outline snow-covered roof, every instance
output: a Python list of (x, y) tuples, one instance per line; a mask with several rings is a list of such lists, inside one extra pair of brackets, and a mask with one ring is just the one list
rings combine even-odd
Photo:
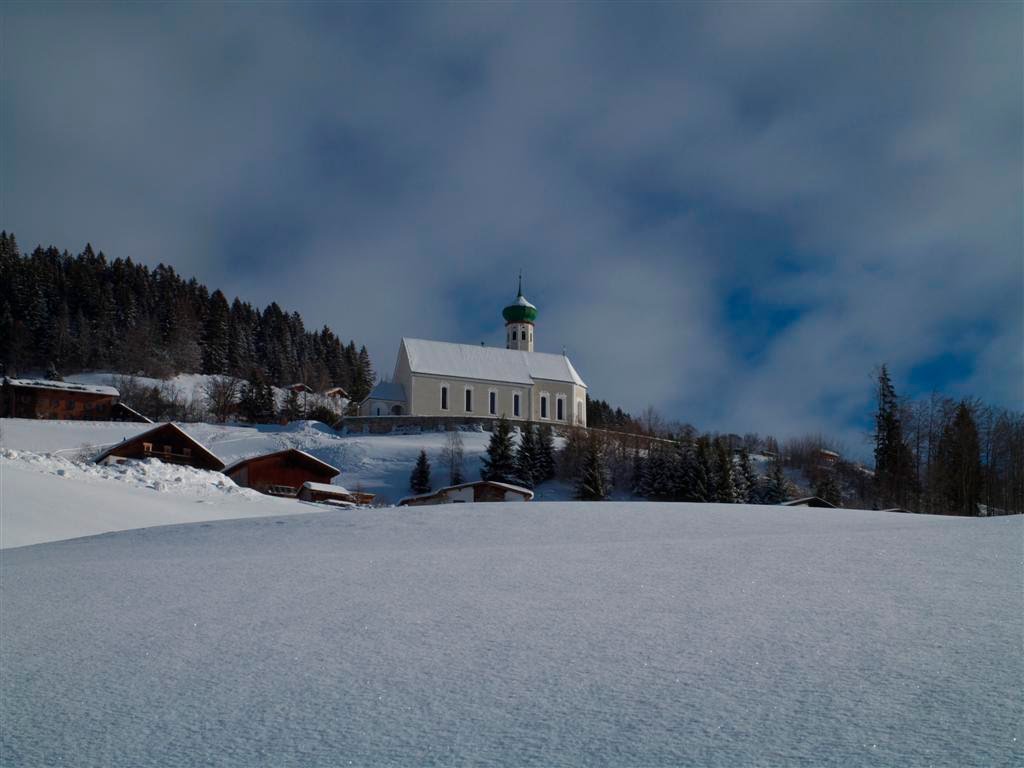
[(350, 491), (343, 487), (338, 485), (328, 484), (309, 481), (303, 483), (303, 488), (319, 492), (332, 493), (346, 495), (351, 495)]
[(71, 382), (44, 380), (7, 378), (3, 380), (13, 386), (43, 389), (106, 395), (118, 397), (120, 392), (115, 388), (108, 386), (79, 384)]
[(383, 381), (376, 384), (367, 398), (368, 399), (382, 400), (400, 402), (405, 402), (406, 398), (403, 385), (398, 382), (387, 382)]
[(490, 480), (477, 480), (440, 488), (430, 492), (422, 494), (408, 496), (399, 500), (398, 505), (401, 506), (409, 502), (432, 498), (439, 497), (448, 492), (481, 485), (493, 486), (524, 495), (527, 500), (532, 500), (535, 494), (532, 490), (512, 484)]
[(520, 306), (530, 307), (536, 309), (535, 305), (531, 303), (521, 294), (519, 294), (515, 303)]
[(304, 451), (292, 448), (282, 450), (265, 454), (249, 456), (233, 463), (224, 469), (223, 473), (229, 475), (242, 466), (253, 461), (287, 454), (291, 454), (296, 458), (300, 459), (327, 472), (332, 472), (336, 475), (340, 473), (339, 469), (327, 463)]
[(782, 502), (781, 506), (806, 506), (824, 508), (837, 508), (834, 504), (815, 496), (800, 498)]
[(411, 371), (415, 373), (475, 379), (487, 381), (529, 384), (538, 379), (572, 383), (581, 386), (586, 386), (568, 358), (564, 355), (417, 339), (404, 338), (402, 342), (407, 352)]

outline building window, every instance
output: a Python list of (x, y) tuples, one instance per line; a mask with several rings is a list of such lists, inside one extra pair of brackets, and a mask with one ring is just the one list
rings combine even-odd
[(576, 419), (577, 423), (582, 425), (584, 422), (584, 402), (581, 400), (577, 400), (576, 405)]
[(488, 394), (489, 399), (488, 403), (489, 407), (489, 413), (492, 415), (496, 415), (497, 411), (497, 392), (491, 389)]
[(144, 453), (153, 453), (153, 444), (149, 442), (144, 442), (143, 447)]
[(183, 454), (186, 458), (191, 457), (191, 448), (189, 447), (185, 447), (183, 449), (182, 448)]
[(73, 410), (75, 406), (75, 402), (72, 398), (67, 401), (67, 408)]
[(562, 422), (565, 418), (564, 411), (564, 406), (565, 402), (563, 397), (558, 397), (556, 400), (556, 419)]
[(515, 341), (517, 340), (517, 332), (518, 331), (514, 330), (512, 332), (512, 340)]
[(472, 412), (472, 389), (467, 387), (465, 390), (465, 410), (467, 413)]
[(543, 420), (548, 418), (548, 397), (545, 393), (540, 396), (540, 416)]
[(169, 455), (173, 453), (173, 449), (171, 445), (166, 444), (163, 446), (164, 452), (165, 454)]
[(520, 415), (520, 394), (516, 392), (513, 396), (513, 412), (514, 416), (519, 417)]
[(440, 408), (443, 410), (448, 410), (448, 386), (442, 385), (440, 392)]

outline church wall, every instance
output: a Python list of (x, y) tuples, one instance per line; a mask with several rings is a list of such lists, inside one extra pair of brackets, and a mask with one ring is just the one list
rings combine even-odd
[[(567, 382), (539, 380), (534, 381), (532, 397), (532, 411), (534, 415), (534, 420), (556, 424), (575, 424), (576, 406), (577, 401), (583, 402), (581, 426), (586, 426), (585, 407), (586, 391), (583, 387)], [(557, 420), (557, 401), (560, 397), (565, 399), (564, 420)], [(542, 415), (541, 398), (545, 394), (548, 399), (548, 407), (546, 417)]]

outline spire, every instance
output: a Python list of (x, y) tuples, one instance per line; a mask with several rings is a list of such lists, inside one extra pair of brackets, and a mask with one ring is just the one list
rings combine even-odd
[(519, 273), (518, 284), (517, 298), (522, 296), (522, 272), (520, 269)]

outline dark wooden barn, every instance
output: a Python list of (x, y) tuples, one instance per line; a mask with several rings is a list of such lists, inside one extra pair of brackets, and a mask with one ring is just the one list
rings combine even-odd
[(271, 495), (293, 497), (297, 496), (301, 487), (307, 482), (329, 484), (332, 478), (339, 474), (340, 470), (302, 451), (294, 449), (288, 449), (278, 452), (247, 458), (233, 464), (223, 471), (238, 485)]
[(13, 379), (5, 378), (0, 393), (0, 417), (66, 420), (92, 420), (105, 421), (111, 419), (111, 411), (119, 396), (118, 390), (113, 387), (77, 384), (66, 382), (26, 379)]
[(103, 452), (96, 459), (96, 463), (116, 463), (128, 459), (141, 460), (155, 458), (167, 463), (187, 465), (206, 470), (221, 471), (226, 466), (219, 458), (174, 423), (165, 423), (134, 437), (128, 439)]

